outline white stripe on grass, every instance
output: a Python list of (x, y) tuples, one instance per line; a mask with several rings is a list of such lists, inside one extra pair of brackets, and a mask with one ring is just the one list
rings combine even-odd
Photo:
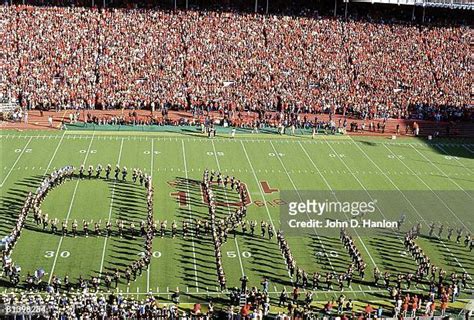
[(3, 181), (0, 185), (0, 187), (4, 187), (3, 186), (7, 180), (11, 173), (22, 156), (33, 138), (34, 137), (30, 137), (30, 138), (26, 144), (23, 148), (21, 152), (17, 158), (13, 165), (10, 169)]
[[(372, 201), (374, 201), (373, 197), (365, 186), (356, 175), (350, 168), (341, 156), (335, 150), (329, 143), (326, 144), (330, 147), (336, 158), (338, 158), (341, 162), (346, 168), (347, 170), (354, 178), (366, 193)], [(375, 206), (378, 210), (384, 219), (387, 220), (387, 219), (382, 211), (376, 203)], [(398, 234), (397, 238), (403, 245), (403, 240), (401, 239), (399, 235)], [(327, 139), (326, 142), (328, 142)]]
[[(421, 175), (413, 175), (418, 178), (421, 183), (427, 187), (446, 208), (453, 216), (455, 218), (469, 231), (469, 227), (465, 225), (465, 224), (456, 214), (446, 203), (443, 199), (439, 197), (439, 195), (419, 176)], [(413, 173), (415, 172), (402, 161), (402, 164), (409, 170)], [(393, 152), (389, 147), (385, 146), (386, 149), (393, 154)], [(460, 187), (462, 191), (466, 192), (465, 190)], [(379, 170), (381, 170), (380, 167)], [(419, 154), (418, 150), (417, 151)]]
[[(464, 224), (464, 223), (456, 214), (446, 203), (419, 175), (415, 176), (431, 191), (453, 216), (457, 220), (469, 231), (469, 227)], [(443, 173), (444, 177), (445, 177), (454, 182), (453, 180), (446, 175), (446, 173), (437, 167), (432, 163), (430, 163), (434, 166), (442, 173)], [(458, 187), (459, 188), (472, 199), (472, 197), (469, 193), (456, 183), (455, 183)], [(422, 153), (415, 149), (421, 156), (430, 162), (432, 162), (430, 160), (425, 157)], [(404, 162), (403, 164), (406, 168), (412, 172), (414, 171), (408, 167)], [(391, 153), (391, 151), (387, 146), (387, 148)]]
[(462, 162), (461, 162), (457, 156), (454, 156), (448, 153), (443, 147), (439, 146), (437, 146), (441, 151), (449, 157), (451, 157), (458, 163), (466, 170), (472, 173), (473, 171), (472, 169), (468, 167)]
[[(433, 163), (431, 159), (428, 158), (423, 154), (416, 148), (412, 145), (411, 147), (422, 157), (427, 161), (441, 173), (442, 173), (444, 177), (445, 177), (449, 180), (454, 184), (469, 197), (469, 198), (474, 199), (472, 195), (471, 195), (467, 192), (455, 181), (450, 177), (434, 163)], [(458, 220), (460, 219), (456, 217)], [(455, 216), (454, 212), (453, 213)]]
[[(302, 196), (301, 195), (282, 160), (272, 141), (269, 142), (272, 147), (276, 156), (285, 172), (298, 196), (301, 202), (303, 202)], [(334, 271), (335, 269), (330, 258), (330, 256), (327, 252), (325, 247), (319, 235), (316, 230), (313, 226), (313, 230), (320, 244), (323, 251), (332, 270)], [(306, 213), (308, 219), (311, 219), (308, 213)]]
[[(153, 178), (153, 173), (154, 163), (154, 139), (151, 139), (151, 151), (150, 170), (150, 176)], [(150, 288), (150, 270), (152, 261), (151, 259), (149, 265), (148, 263), (147, 272), (147, 292), (149, 292)], [(153, 184), (153, 179), (152, 182)], [(153, 247), (153, 244), (152, 245)]]
[(54, 159), (56, 155), (58, 150), (59, 150), (60, 146), (61, 145), (66, 132), (65, 130), (62, 136), (61, 134), (61, 138), (57, 145), (55, 150), (50, 160), (44, 173), (44, 175), (48, 174), (48, 172)]
[[(240, 142), (241, 144), (248, 162), (250, 166), (252, 172), (256, 183), (259, 189), (261, 195), (264, 202), (265, 210), (266, 208), (267, 215), (274, 231), (278, 230), (276, 229), (272, 218), (269, 210), (267, 202), (264, 195), (264, 192), (255, 172), (254, 168), (248, 154), (246, 149), (245, 146), (241, 140)], [(293, 282), (291, 275), (289, 270), (288, 269), (288, 274), (291, 282)], [(286, 265), (286, 261), (284, 257), (283, 256), (283, 259)]]
[[(109, 209), (108, 218), (108, 220), (106, 221), (110, 222), (112, 215), (115, 192), (115, 189), (117, 181), (115, 179), (112, 187), (111, 198)], [(102, 274), (104, 265), (106, 248), (108, 240), (108, 236), (104, 237), (104, 241), (102, 253), (101, 262), (99, 272), (99, 278)], [(118, 156), (117, 165), (120, 165), (123, 147), (123, 137), (121, 141), (121, 142)]]
[[(196, 292), (199, 292), (199, 286), (197, 272), (196, 254), (195, 249), (194, 235), (191, 233), (191, 240), (193, 256), (193, 262), (194, 272), (195, 278)], [(186, 153), (185, 149), (184, 140), (181, 140), (182, 144), (183, 161), (184, 163), (185, 177), (187, 181), (188, 182), (188, 173), (186, 157)], [(191, 203), (189, 199), (188, 199), (190, 192), (189, 188), (189, 184), (187, 183), (186, 184), (187, 199), (186, 200), (188, 205), (187, 206), (189, 215), (189, 219), (192, 220), (192, 212)]]
[[(417, 214), (422, 221), (427, 225), (427, 223), (419, 212), (413, 204), (393, 181), (372, 159), (354, 140), (354, 144), (360, 151), (386, 178), (400, 193)], [(441, 198), (432, 190), (430, 186), (423, 181), (418, 175), (415, 175), (424, 185), (436, 195), (441, 202), (443, 202), (446, 207), (450, 210)], [(409, 170), (413, 172), (399, 157), (396, 157), (392, 150), (388, 146), (384, 144), (384, 147), (393, 155)], [(452, 254), (448, 247), (441, 241), (443, 245), (447, 250), (452, 256)], [(464, 267), (458, 262), (458, 265), (465, 271)], [(382, 215), (385, 220), (385, 217), (381, 211)], [(340, 159), (344, 162), (342, 158)]]
[[(301, 147), (305, 154), (312, 164), (313, 166), (321, 177), (326, 185), (333, 195), (336, 201), (339, 202), (339, 201), (333, 189), (327, 180), (316, 165), (313, 160), (310, 156), (307, 151), (301, 143), (299, 143), (300, 147)], [(370, 259), (374, 267), (378, 267), (377, 266), (370, 252), (366, 246), (364, 242), (355, 228), (354, 228), (356, 235), (364, 248)], [(336, 153), (334, 150), (332, 152)], [(348, 218), (346, 214), (346, 218)]]
[[(60, 250), (63, 242), (64, 236), (61, 236), (55, 255), (52, 267), (49, 278), (48, 283), (50, 283), (52, 279), (56, 265)], [(72, 211), (74, 201), (79, 183), (79, 178), (76, 182), (72, 197), (68, 211), (65, 219), (68, 220)], [(83, 166), (86, 163), (88, 156), (90, 153), (90, 151), (94, 137), (94, 135), (92, 135), (85, 157), (82, 163)]]
[[(238, 243), (236, 237), (234, 237), (234, 241), (236, 248), (239, 260), (242, 276), (246, 275), (245, 274), (243, 266), (242, 259)], [(219, 172), (221, 172), (221, 169), (217, 155), (217, 150), (216, 152), (215, 144), (213, 140), (211, 140), (212, 142), (213, 149), (216, 162)], [(226, 200), (227, 203), (228, 201), (227, 192), (225, 188), (224, 189), (224, 193)], [(230, 208), (228, 205), (227, 208), (229, 215), (231, 214)]]
[[(459, 219), (443, 200), (439, 197), (436, 193), (420, 176), (416, 175), (415, 175), (418, 179), (421, 182), (440, 200), (447, 209), (453, 213), (458, 220), (460, 220)], [(400, 192), (417, 214), (423, 223), (424, 222), (428, 227), (429, 225), (425, 220), (423, 217), (412, 203), (398, 187), (387, 177), (391, 182)], [(467, 273), (467, 271), (442, 240), (438, 239), (438, 240), (449, 253), (457, 263), (459, 267), (463, 269), (463, 271)], [(413, 172), (411, 168), (410, 168), (400, 159), (398, 159), (407, 169)], [(390, 153), (393, 154), (393, 152), (391, 149), (386, 146), (385, 146)], [(467, 226), (461, 221), (461, 222), (467, 229)], [(380, 167), (379, 170), (381, 170)]]

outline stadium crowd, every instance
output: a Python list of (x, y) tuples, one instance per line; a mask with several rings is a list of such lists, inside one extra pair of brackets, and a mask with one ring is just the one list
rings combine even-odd
[(469, 68), (469, 28), (465, 26), (437, 27), (375, 21), (370, 19), (345, 21), (318, 17), (315, 12), (300, 16), (269, 16), (210, 11), (173, 11), (48, 7), (11, 6), (1, 8), (0, 33), (4, 44), (0, 49), (1, 68), (0, 95), (13, 97), (29, 108), (174, 108), (185, 109), (196, 114), (205, 111), (220, 111), (224, 116), (237, 119), (240, 110), (260, 111), (262, 121), (267, 110), (290, 110), (296, 114), (303, 113), (335, 112), (359, 118), (409, 118), (443, 120), (472, 118), (470, 93), (473, 78)]

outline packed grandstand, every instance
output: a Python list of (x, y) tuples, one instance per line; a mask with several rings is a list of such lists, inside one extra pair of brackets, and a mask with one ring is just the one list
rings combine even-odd
[[(153, 8), (149, 1), (144, 8), (117, 8), (89, 7), (81, 1), (77, 7), (61, 1), (50, 7), (47, 1), (30, 5), (5, 5), (0, 7), (0, 97), (2, 101), (15, 104), (15, 110), (4, 119), (22, 122), (27, 113), (53, 111), (61, 120), (60, 128), (81, 121), (100, 125), (179, 124), (184, 122), (162, 122), (148, 115), (148, 111), (158, 111), (165, 117), (168, 111), (182, 111), (191, 119), (214, 113), (226, 117), (231, 125), (242, 124), (237, 120), (253, 114), (258, 114), (258, 131), (264, 124), (273, 127), (319, 127), (318, 119), (345, 128), (385, 133), (385, 121), (407, 119), (448, 123), (467, 123), (469, 136), (474, 133), (473, 93), (472, 20), (461, 18), (442, 20), (437, 12), (423, 24), (409, 19), (396, 19), (379, 8), (375, 14), (365, 14), (360, 10), (338, 15), (322, 11), (293, 8), (292, 13), (256, 14), (233, 9), (199, 8), (174, 10)], [(315, 319), (321, 317), (342, 319), (426, 317), (447, 316), (448, 302), (454, 302), (453, 289), (467, 291), (471, 279), (467, 271), (452, 278), (435, 270), (427, 288), (419, 297), (401, 291), (402, 282), (411, 283), (411, 277), (398, 280), (399, 292), (384, 294), (390, 304), (377, 304), (361, 299), (357, 308), (341, 293), (320, 306), (311, 308), (313, 297), (304, 289), (298, 293), (310, 300), (292, 306), (292, 290), (270, 298), (266, 289), (247, 288), (244, 276), (241, 290), (222, 287), (222, 298), (189, 303), (187, 308), (180, 307), (179, 292), (169, 293), (165, 304), (151, 293), (135, 298), (121, 292), (99, 290), (91, 284), (66, 289), (59, 283), (59, 289), (49, 282), (44, 290), (11, 291), (0, 296), (0, 315), (9, 306), (47, 306), (47, 319), (267, 319)], [(389, 134), (409, 133), (418, 136), (418, 123), (401, 127), (395, 122)], [(405, 237), (405, 245), (416, 259), (429, 259), (421, 253), (410, 234)], [(278, 232), (278, 244), (284, 257), (291, 254), (283, 237)], [(341, 237), (351, 254), (360, 255), (349, 238)], [(1, 286), (10, 289), (17, 285), (5, 284), (8, 272), (4, 270)], [(284, 304), (277, 312), (270, 312), (270, 305)], [(470, 235), (466, 247), (472, 248), (474, 242)], [(18, 237), (25, 221), (18, 221)], [(3, 254), (4, 267), (10, 256)], [(63, 112), (70, 109), (69, 122)], [(460, 313), (468, 319), (470, 310)], [(204, 130), (211, 136), (212, 125)], [(299, 281), (297, 277), (294, 290), (298, 291)], [(51, 114), (48, 127), (54, 127)], [(240, 304), (243, 295), (247, 304)], [(428, 265), (426, 275), (433, 270)], [(311, 288), (319, 291), (319, 284)], [(445, 290), (443, 280), (449, 283)]]
[(242, 14), (237, 12), (201, 11), (175, 11), (111, 9), (107, 10), (67, 7), (2, 6), (1, 11), (1, 71), (0, 88), (2, 95), (20, 101), (22, 107), (36, 108), (40, 107), (131, 108), (147, 108), (168, 104), (186, 108), (202, 105), (231, 109), (239, 108), (272, 110), (293, 106), (309, 112), (324, 110), (334, 106), (368, 112), (374, 109), (391, 117), (403, 117), (413, 108), (455, 108), (462, 112), (471, 105), (472, 81), (470, 46), (472, 31), (468, 25), (443, 26), (410, 24), (366, 17), (356, 20), (322, 17), (311, 11), (302, 16)]

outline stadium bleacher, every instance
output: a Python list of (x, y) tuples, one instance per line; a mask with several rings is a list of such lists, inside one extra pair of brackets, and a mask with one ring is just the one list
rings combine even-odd
[(6, 76), (0, 84), (1, 91), (16, 97), (23, 107), (66, 107), (111, 108), (122, 107), (151, 108), (152, 103), (161, 106), (166, 104), (188, 107), (204, 104), (233, 109), (238, 107), (272, 109), (280, 107), (302, 106), (311, 110), (321, 110), (333, 106), (362, 110), (377, 109), (398, 117), (415, 105), (428, 105), (435, 108), (449, 107), (464, 108), (469, 107), (472, 78), (469, 69), (469, 26), (421, 26), (402, 23), (388, 24), (382, 19), (341, 20), (310, 15), (300, 17), (286, 16), (257, 16), (227, 12), (181, 11), (174, 12), (141, 10), (133, 11), (118, 9), (104, 11), (82, 8), (46, 8), (17, 6), (2, 8), (2, 16), (13, 22), (0, 31), (7, 44), (0, 49), (10, 62), (4, 66)]

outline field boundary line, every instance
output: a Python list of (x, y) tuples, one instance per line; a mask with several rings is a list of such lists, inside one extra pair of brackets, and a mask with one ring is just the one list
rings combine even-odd
[[(61, 236), (57, 249), (55, 253), (55, 257), (53, 263), (53, 264), (48, 281), (48, 283), (51, 283), (52, 277), (53, 276), (60, 250), (63, 242), (64, 236)], [(77, 190), (80, 180), (78, 179), (75, 186), (70, 204), (67, 214), (66, 218), (66, 221), (69, 220), (70, 215), (72, 211), (73, 204), (76, 194)], [(90, 149), (94, 138), (94, 134), (91, 139), (83, 162), (82, 161), (83, 166), (85, 164), (90, 153)]]
[[(246, 149), (245, 146), (241, 140), (240, 142), (241, 144), (248, 162), (250, 166), (252, 172), (255, 179), (255, 181), (258, 187), (263, 200), (264, 200), (264, 205), (269, 219), (274, 231), (276, 232), (277, 228), (276, 230), (273, 220), (271, 216), (265, 196), (261, 185), (256, 174)], [(292, 278), (289, 270), (287, 270), (291, 282), (293, 283), (293, 279)], [(286, 261), (284, 258), (283, 254), (281, 254), (285, 265), (286, 267)]]
[[(269, 142), (272, 147), (276, 156), (289, 179), (301, 202), (303, 202), (301, 195), (293, 180), (289, 174), (287, 169), (274, 145), (272, 141)], [(314, 232), (318, 240), (330, 266), (333, 271), (335, 271), (335, 269), (330, 258), (330, 256), (327, 252), (325, 247), (319, 235), (314, 227), (313, 228)], [(308, 219), (310, 219), (310, 215), (306, 212)]]
[[(334, 191), (335, 191), (330, 185), (327, 180), (322, 174), (320, 170), (316, 165), (310, 156), (307, 151), (301, 143), (299, 143), (305, 154), (312, 164), (315, 169), (316, 169), (318, 173), (322, 178), (325, 183), (331, 192), (336, 201), (339, 202), (339, 201)], [(364, 242), (359, 234), (355, 228), (354, 229), (354, 230), (361, 243), (368, 255), (374, 267), (378, 268), (377, 264), (376, 263)], [(346, 217), (347, 218), (347, 214), (344, 214)]]
[[(113, 187), (111, 195), (111, 199), (109, 209), (108, 217), (108, 221), (109, 223), (112, 215), (115, 192), (115, 188), (118, 181), (114, 180)], [(102, 254), (100, 267), (99, 272), (99, 278), (102, 274), (104, 264), (106, 248), (108, 240), (108, 236), (104, 237), (104, 242)], [(123, 147), (123, 138), (122, 138), (120, 146), (118, 158), (117, 163), (117, 165), (120, 165)]]
[[(191, 233), (191, 240), (193, 255), (193, 262), (195, 278), (196, 290), (196, 292), (199, 292), (198, 276), (197, 271), (196, 254), (195, 249), (194, 234)], [(186, 180), (189, 181), (188, 174), (187, 166), (186, 155), (184, 140), (181, 140), (184, 166)], [(188, 198), (187, 200), (187, 204), (189, 219), (192, 220), (192, 214), (191, 203)], [(190, 192), (188, 183), (186, 183), (187, 199), (189, 196)]]
[(0, 188), (3, 187), (3, 186), (9, 177), (14, 168), (24, 153), (31, 141), (32, 141), (33, 137), (30, 137), (30, 138), (23, 148), (21, 152), (12, 166), (1, 184), (0, 183)]
[[(234, 241), (236, 248), (239, 260), (242, 276), (245, 276), (244, 267), (243, 268), (242, 258), (239, 246), (236, 237), (234, 237)], [(217, 152), (215, 146), (214, 140), (211, 140), (215, 158), (219, 173), (221, 172), (221, 169), (217, 155)], [(227, 203), (228, 201), (227, 190), (224, 187), (224, 193)], [(227, 210), (230, 216), (230, 214), (231, 214), (229, 205), (228, 207), (227, 205)]]

